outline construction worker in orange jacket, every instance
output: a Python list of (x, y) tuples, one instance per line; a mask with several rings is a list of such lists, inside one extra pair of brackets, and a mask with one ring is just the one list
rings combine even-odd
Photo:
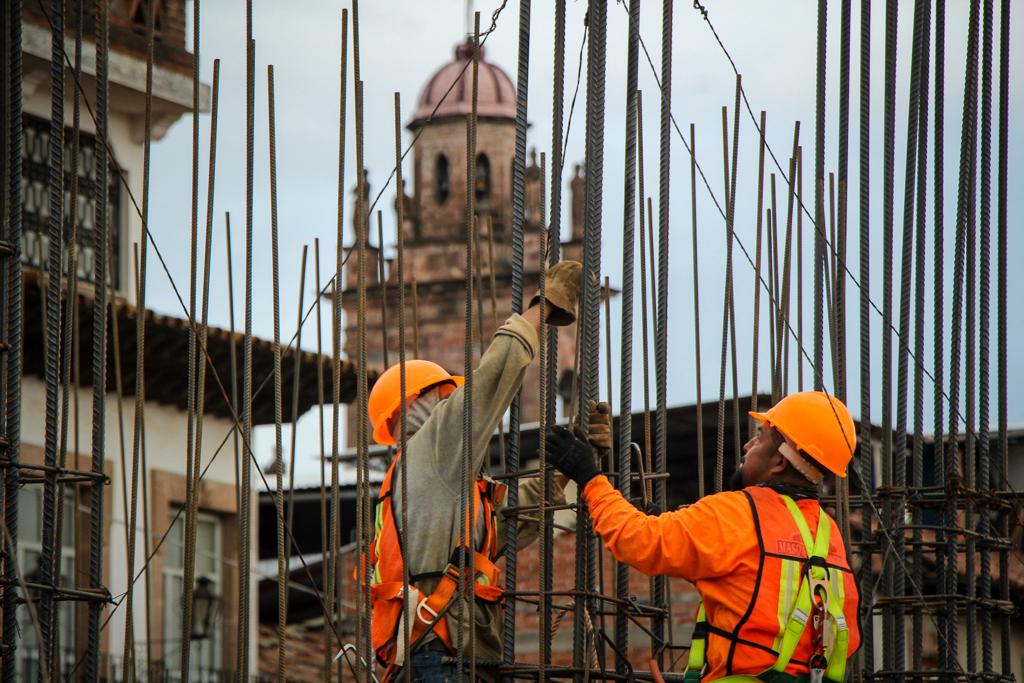
[[(704, 497), (690, 506), (655, 516), (644, 514), (624, 498), (599, 471), (592, 446), (561, 427), (551, 429), (547, 441), (549, 462), (579, 485), (597, 533), (615, 558), (647, 574), (685, 578), (695, 585), (701, 596), (687, 673), (690, 681), (765, 681), (771, 683), (843, 681), (846, 660), (859, 647), (859, 593), (838, 526), (819, 504), (818, 492), (827, 474), (844, 478), (855, 444), (855, 425), (843, 402), (822, 392), (801, 392), (786, 397), (765, 413), (749, 413), (760, 422), (759, 432), (744, 445), (744, 456), (730, 483), (733, 490)], [(611, 422), (607, 404), (591, 405), (591, 421), (602, 424)]]
[[(462, 541), (467, 522), (460, 518), (460, 499), (465, 483), (463, 445), (464, 378), (452, 375), (430, 360), (408, 360), (405, 365), (405, 447), (388, 470), (378, 499), (375, 537), (370, 549), (373, 647), (378, 663), (385, 667), (384, 680), (394, 679), (405, 664), (405, 611), (409, 633), (409, 664), (414, 680), (423, 682), (461, 680), (466, 674), (456, 670), (456, 648), (460, 640), (467, 648), (474, 638), (478, 677), (495, 678), (482, 663), (501, 660), (503, 581), (495, 564), (505, 546), (505, 486), (485, 476), (490, 439), (521, 385), (527, 369), (537, 355), (539, 346), (540, 309), (538, 294), (523, 315), (513, 314), (498, 330), (472, 375), (470, 466), (476, 480), (465, 513), (473, 518), (472, 544)], [(402, 445), (401, 368), (396, 364), (381, 375), (369, 395), (368, 410), (375, 440), (382, 445)], [(545, 279), (545, 318), (549, 325), (562, 326), (575, 322), (580, 286), (581, 265), (574, 261), (564, 261), (550, 268)], [(460, 571), (474, 561), (475, 621), (471, 621), (468, 601), (459, 600)], [(519, 506), (539, 503), (539, 477), (520, 480)], [(522, 518), (518, 523), (520, 549), (537, 538), (537, 523)], [(402, 529), (402, 469), (395, 464), (405, 459), (408, 529)], [(411, 574), (407, 596), (404, 581), (404, 563)], [(564, 501), (557, 481), (553, 500)]]

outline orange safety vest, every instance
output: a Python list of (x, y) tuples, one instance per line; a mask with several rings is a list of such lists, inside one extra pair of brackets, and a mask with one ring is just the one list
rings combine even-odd
[[(813, 654), (808, 592), (816, 585), (828, 604), (824, 635), (828, 665), (825, 680), (842, 681), (848, 652), (849, 636), (848, 620), (856, 624), (859, 606), (859, 591), (846, 554), (841, 535), (834, 521), (823, 510), (819, 514), (818, 530), (813, 536), (800, 511), (792, 500), (766, 487), (748, 487), (743, 491), (750, 504), (759, 547), (758, 574), (745, 611), (735, 623), (715, 623), (714, 605), (700, 606), (691, 648), (687, 683), (699, 681), (707, 659), (725, 663), (725, 677), (719, 681), (761, 680), (774, 682), (807, 680), (809, 660)], [(765, 656), (777, 658), (774, 666), (764, 669)]]
[[(387, 668), (384, 680), (389, 680), (397, 669), (397, 659), (404, 654), (401, 644), (404, 632), (401, 622), (405, 595), (402, 548), (406, 545), (397, 527), (392, 492), (392, 478), (399, 455), (391, 463), (382, 485), (376, 510), (375, 537), (370, 547), (370, 559), (373, 566), (371, 582), (372, 616), (372, 644), (379, 663)], [(444, 616), (459, 591), (460, 563), (468, 567), (468, 558), (460, 562), (460, 556), (469, 546), (460, 539), (447, 566), (442, 571), (410, 576), (409, 593), (416, 606), (406, 611), (413, 616), (410, 626), (410, 653), (431, 631), (454, 655), (455, 649)], [(504, 501), (507, 486), (478, 476), (473, 492), (472, 510), (474, 524), (482, 516), (484, 527), (483, 539), (473, 553), (475, 565), (475, 597), (480, 600), (495, 603), (503, 601), (503, 592), (500, 586), (500, 571), (495, 564), (499, 551), (498, 544), (496, 507)], [(433, 593), (427, 594), (416, 587), (416, 580), (428, 578), (439, 578)]]

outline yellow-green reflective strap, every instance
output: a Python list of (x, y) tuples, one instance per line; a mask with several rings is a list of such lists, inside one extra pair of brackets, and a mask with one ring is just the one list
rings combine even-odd
[[(810, 593), (810, 581), (804, 580), (801, 584), (790, 618), (786, 626), (778, 658), (771, 669), (782, 673), (788, 665), (804, 632), (812, 610), (812, 597)], [(782, 497), (802, 537), (808, 557), (827, 558), (831, 529), (827, 515), (823, 509), (819, 510), (817, 533), (812, 537), (804, 516), (794, 501), (788, 495)], [(817, 580), (828, 580), (827, 571), (821, 566), (811, 566), (810, 571), (811, 577)]]
[[(702, 637), (696, 637), (696, 634), (691, 640), (686, 671), (687, 673), (694, 672), (699, 676), (705, 666), (706, 650), (706, 636)], [(695, 635), (701, 623), (706, 625), (706, 616), (703, 601), (699, 606), (695, 623)]]

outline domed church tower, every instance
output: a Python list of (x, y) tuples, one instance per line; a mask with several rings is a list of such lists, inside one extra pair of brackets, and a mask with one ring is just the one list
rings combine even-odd
[[(412, 168), (405, 168), (404, 225), (406, 282), (416, 281), (415, 296), (411, 285), (406, 285), (406, 355), (435, 361), (453, 373), (462, 374), (464, 362), (464, 326), (466, 293), (465, 222), (467, 167), (467, 121), (472, 105), (472, 42), (467, 40), (454, 49), (454, 58), (427, 78), (406, 128), (417, 137), (412, 154)], [(511, 277), (512, 171), (515, 141), (516, 87), (502, 67), (488, 61), (482, 46), (478, 74), (478, 112), (475, 196), (478, 225), (475, 277), (481, 286), (474, 293), (474, 367), (479, 358), (481, 328), (485, 347), (512, 309)], [(378, 284), (377, 267), (368, 281), (367, 360), (370, 371), (381, 371), (398, 360), (398, 279), (392, 251), (387, 261), (385, 286)], [(538, 285), (541, 179), (537, 156), (532, 150), (526, 168), (524, 264), (524, 300), (531, 296)], [(354, 360), (357, 346), (355, 258), (349, 260), (343, 302), (346, 315), (346, 354)], [(523, 391), (522, 424), (539, 420), (538, 369), (536, 362), (528, 372)], [(559, 385), (571, 386), (564, 373), (571, 373), (575, 354), (575, 326), (561, 330), (559, 341)], [(571, 240), (562, 243), (562, 258), (581, 258), (582, 214), (571, 210)], [(578, 165), (562, 204), (572, 207), (583, 197)], [(348, 442), (355, 444), (355, 410), (349, 410)], [(370, 234), (376, 234), (376, 219), (372, 219)], [(382, 312), (384, 300), (387, 305), (385, 328)], [(368, 254), (378, 259), (378, 251), (370, 248)]]

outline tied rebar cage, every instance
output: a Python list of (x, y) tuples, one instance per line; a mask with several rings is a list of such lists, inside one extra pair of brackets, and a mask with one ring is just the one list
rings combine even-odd
[[(816, 2), (813, 148), (804, 153), (800, 121), (777, 123), (751, 102), (727, 36), (699, 1), (690, 14), (669, 0), (660, 4), (660, 65), (648, 50), (654, 24), (637, 1), (555, 2), (551, 147), (527, 162), (530, 101), (531, 31), (550, 9), (519, 0), (517, 22), (500, 1), (484, 26), (476, 12), (456, 77), (403, 141), (401, 97), (393, 92), (394, 122), (365, 121), (367, 41), (355, 1), (340, 12), (335, 267), (321, 280), (319, 239), (314, 244), (315, 293), (305, 299), (307, 246), (303, 245), (295, 334), (281, 328), (279, 263), (291, 256), (278, 231), (278, 149), (287, 149), (289, 98), (275, 99), (275, 67), (266, 68), (267, 127), (256, 121), (257, 74), (252, 2), (245, 12), (245, 162), (244, 331), (236, 341), (230, 220), (226, 223), (231, 365), (220, 364), (211, 316), (220, 60), (213, 60), (207, 177), (200, 165), (200, 2), (193, 4), (190, 281), (180, 290), (149, 227), (150, 162), (160, 2), (140, 3), (132, 28), (145, 51), (144, 156), (140, 202), (114, 159), (110, 46), (123, 9), (107, 0), (55, 0), (32, 7), (8, 0), (2, 13), (2, 224), (0, 228), (0, 475), (2, 479), (2, 680), (21, 680), (290, 680), (305, 662), (291, 620), (298, 597), (314, 603), (319, 680), (380, 681), (387, 657), (415, 663), (420, 604), (397, 610), (392, 653), (378, 632), (381, 555), (380, 462), (397, 465), (400, 530), (420, 522), (407, 473), (413, 403), (403, 402), (390, 419), (398, 451), (371, 446), (373, 382), (390, 360), (399, 359), (401, 398), (407, 398), (406, 363), (421, 356), (420, 298), (438, 298), (421, 259), (417, 193), (423, 170), (404, 168), (431, 126), (457, 122), (464, 187), (443, 186), (459, 210), (450, 328), (461, 328), (462, 394), (454, 538), (483, 542), (473, 515), (481, 482), (500, 480), (509, 490), (496, 515), (500, 539), (502, 612), (478, 600), (482, 571), (475, 553), (458, 552), (449, 663), (470, 679), (683, 682), (698, 595), (679, 576), (644, 577), (603, 546), (581, 492), (564, 500), (546, 437), (564, 413), (585, 438), (598, 400), (617, 407), (608, 453), (595, 453), (602, 474), (640, 512), (658, 516), (725, 489), (753, 425), (744, 415), (807, 385), (853, 403), (861, 414), (848, 477), (820, 492), (844, 539), (859, 590), (861, 648), (846, 671), (856, 681), (1014, 681), (1022, 495), (1012, 486), (1011, 455), (1024, 441), (1008, 429), (1010, 1), (969, 0), (964, 52), (948, 51), (945, 0)], [(151, 250), (177, 298), (188, 385), (180, 399), (185, 429), (183, 499), (165, 528), (151, 528), (145, 429), (147, 338), (146, 273)], [(230, 673), (209, 671), (196, 625), (201, 590), (198, 542), (208, 473), (222, 450), (232, 450), (239, 578), (232, 586)], [(681, 21), (708, 30), (730, 64), (730, 101), (721, 107), (721, 179), (717, 143), (698, 145), (694, 123), (685, 137), (672, 98), (673, 69), (715, 68), (678, 62), (673, 36)], [(540, 372), (533, 395), (514, 387), (495, 433), (477, 439), (488, 383), (473, 372), (505, 314), (531, 314), (533, 289), (540, 295), (536, 342), (520, 339)], [(488, 203), (492, 167), (481, 161), (494, 123), (480, 105), (492, 72), (482, 48), (499, 26), (517, 32), (506, 215)], [(319, 556), (300, 546), (304, 523), (295, 486), (296, 428), (305, 384), (314, 385), (320, 421)], [(175, 527), (181, 535), (183, 589), (172, 657), (153, 623), (151, 569)], [(720, 345), (718, 395), (701, 405), (701, 309), (719, 276), (698, 257), (698, 244), (724, 246), (722, 318), (702, 327)], [(24, 17), (49, 34), (49, 122), (24, 114)], [(272, 636), (259, 637), (255, 549), (261, 525), (253, 501), (270, 495), (276, 607)], [(576, 327), (562, 333), (550, 322), (545, 275), (563, 258), (580, 258), (583, 272)], [(43, 384), (39, 461), (23, 457), (22, 391), (29, 361)], [(667, 402), (683, 345), (692, 341), (696, 370), (695, 430)], [(111, 572), (110, 486), (122, 487), (126, 586), (103, 586)], [(364, 154), (376, 135), (394, 136), (394, 168), (371, 197)], [(264, 418), (275, 426), (273, 469), (255, 468), (254, 427)], [(575, 115), (586, 152), (564, 203), (565, 163)], [(693, 312), (669, 321), (672, 286), (692, 277)], [(214, 401), (231, 428), (221, 443), (204, 445), (204, 422)], [(752, 340), (752, 392), (741, 397), (737, 368), (748, 325)], [(140, 244), (122, 245), (119, 196), (141, 221)], [(38, 495), (39, 534), (29, 555), (21, 499)], [(625, 46), (625, 92), (606, 88), (613, 46)], [(342, 403), (354, 409), (353, 455), (341, 452)], [(394, 192), (397, 259), (385, 257), (386, 211)], [(946, 74), (964, 65), (962, 101), (946, 106)], [(605, 214), (605, 190), (622, 182), (622, 225)], [(267, 134), (269, 186), (258, 187), (255, 148)], [(346, 174), (355, 180), (353, 236), (344, 236)], [(124, 298), (138, 306), (129, 347), (121, 352)], [(738, 316), (737, 293), (753, 275), (753, 319)], [(269, 302), (258, 301), (252, 286), (268, 261), (273, 287)], [(960, 110), (960, 145), (945, 145), (945, 114)], [(406, 556), (398, 592), (404, 601), (420, 591)], [(673, 194), (689, 190), (690, 216), (670, 222)], [(79, 448), (79, 401), (89, 400), (89, 448)], [(605, 141), (623, 140), (624, 168), (605, 164)], [(957, 155), (955, 203), (944, 199), (945, 165)], [(273, 342), (255, 338), (254, 317), (273, 316)], [(83, 536), (68, 577), (66, 527)], [(117, 657), (103, 650), (112, 623), (124, 629)], [(306, 324), (316, 324), (316, 355), (299, 351)], [(669, 238), (692, 249), (692, 258), (670, 263)], [(135, 399), (129, 446), (122, 402), (127, 389)], [(601, 267), (622, 256), (618, 293)], [(565, 43), (574, 21), (581, 37), (575, 65)], [(470, 627), (483, 614), (499, 615), (484, 638)], [(608, 255), (606, 236), (622, 228), (622, 253)], [(757, 168), (738, 150), (757, 134)], [(354, 122), (354, 153), (345, 154), (350, 96)], [(573, 237), (562, 240), (563, 204), (571, 206)], [(350, 301), (357, 309), (346, 341), (341, 311)], [(284, 452), (285, 404), (291, 405), (291, 453)], [(272, 650), (273, 663), (264, 672), (251, 653)], [(82, 40), (95, 45), (95, 60), (83, 68)], [(658, 132), (644, 137), (644, 99)], [(690, 162), (671, 174), (672, 146)], [(261, 201), (271, 208), (267, 226), (254, 213)], [(322, 353), (321, 320), (330, 332), (330, 353)], [(621, 122), (607, 116), (612, 101), (625, 112)], [(825, 96), (838, 85), (837, 117)], [(717, 438), (705, 461), (705, 429)], [(120, 439), (108, 432), (116, 406)], [(859, 133), (850, 138), (853, 96)], [(414, 663), (392, 678), (411, 681)], [(369, 243), (375, 209), (377, 252)], [(46, 213), (26, 203), (26, 187)], [(771, 398), (757, 389), (767, 374)]]

